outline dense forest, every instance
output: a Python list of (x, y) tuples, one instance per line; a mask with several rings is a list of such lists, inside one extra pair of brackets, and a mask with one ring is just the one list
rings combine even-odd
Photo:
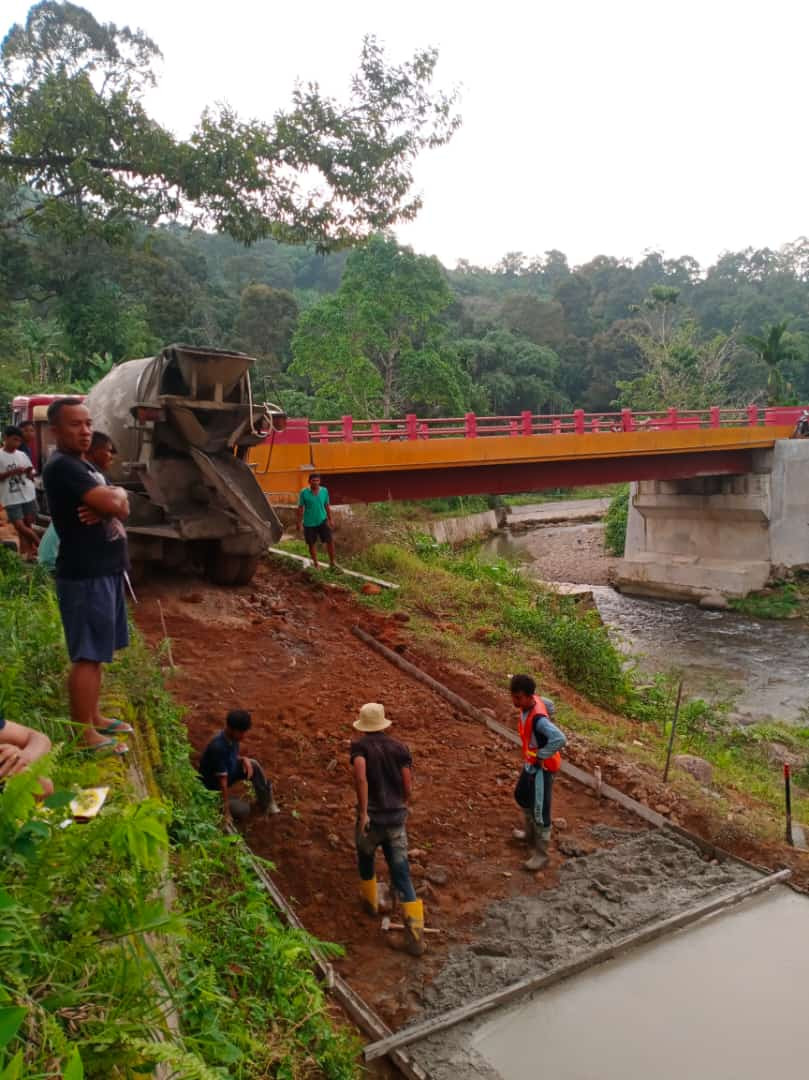
[[(296, 414), (325, 418), (341, 415), (445, 414), (614, 409), (625, 405), (644, 409), (809, 400), (809, 239), (775, 249), (728, 252), (709, 267), (651, 250), (637, 261), (603, 255), (576, 267), (555, 249), (534, 258), (510, 251), (492, 268), (461, 261), (452, 269), (397, 244), (394, 226), (416, 214), (419, 202), (410, 197), (411, 165), (418, 153), (450, 139), (458, 122), (453, 99), (430, 88), (436, 54), (427, 51), (398, 67), (388, 67), (378, 44), (366, 40), (349, 111), (320, 96), (316, 86), (295, 90), (291, 107), (267, 124), (245, 124), (226, 110), (206, 110), (193, 137), (181, 143), (147, 116), (141, 101), (160, 50), (142, 33), (100, 24), (83, 8), (44, 0), (3, 41), (0, 70), (0, 404), (19, 391), (89, 387), (115, 362), (150, 354), (172, 340), (245, 350), (256, 357), (257, 393)], [(295, 188), (294, 171), (324, 181), (318, 192)]]

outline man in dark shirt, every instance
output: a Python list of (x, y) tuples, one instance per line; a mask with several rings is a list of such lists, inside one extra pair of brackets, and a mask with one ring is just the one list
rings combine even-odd
[(374, 868), (376, 848), (381, 847), (390, 871), (392, 882), (402, 904), (406, 936), (406, 949), (415, 956), (424, 953), (424, 922), (423, 901), (417, 899), (410, 874), (405, 823), (412, 782), (412, 757), (407, 746), (385, 734), (392, 721), (386, 719), (383, 704), (367, 703), (361, 709), (353, 727), (363, 735), (351, 743), (350, 754), (357, 797), (356, 843), (361, 895), (365, 909), (373, 915), (379, 911), (378, 888)]
[(65, 398), (52, 402), (47, 412), (57, 445), (43, 472), (43, 481), (60, 548), (56, 563), (56, 588), (69, 656), (72, 663), (68, 684), (72, 721), (82, 729), (85, 748), (91, 751), (110, 751), (122, 755), (128, 748), (113, 736), (132, 733), (129, 726), (121, 721), (104, 718), (100, 713), (101, 664), (111, 662), (115, 651), (129, 644), (123, 577), (127, 562), (126, 534), (122, 522), (129, 514), (128, 496), (123, 488), (105, 485), (104, 480), (84, 458), (91, 444), (92, 426), (89, 410), (77, 399)]
[(240, 781), (249, 780), (253, 785), (259, 810), (265, 814), (276, 814), (280, 812), (273, 798), (272, 786), (260, 764), (254, 759), (239, 754), (240, 744), (252, 726), (251, 714), (244, 710), (233, 710), (226, 716), (225, 729), (208, 742), (201, 756), (198, 769), (201, 779), (208, 790), (222, 792), (225, 821), (245, 818), (249, 812), (249, 806), (244, 800), (232, 797), (230, 793), (231, 786)]

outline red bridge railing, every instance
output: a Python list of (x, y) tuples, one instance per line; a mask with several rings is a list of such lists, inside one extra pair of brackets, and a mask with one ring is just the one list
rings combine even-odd
[[(751, 427), (770, 425), (795, 425), (805, 407), (760, 408), (753, 405), (742, 408), (714, 408), (699, 410), (631, 411), (587, 413), (580, 409), (568, 414), (536, 414), (526, 411), (516, 415), (484, 416), (468, 413), (460, 417), (438, 418), (420, 418), (413, 413), (397, 419), (359, 420), (347, 415), (335, 421), (308, 421), (309, 439), (314, 442), (401, 441), (441, 438), (474, 438), (492, 436), (524, 437), (548, 434), (589, 434), (603, 432), (626, 432), (704, 428)], [(293, 420), (292, 425), (306, 425), (307, 421)]]

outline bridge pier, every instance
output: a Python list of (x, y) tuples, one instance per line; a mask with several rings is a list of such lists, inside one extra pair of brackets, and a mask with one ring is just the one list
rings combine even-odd
[(621, 591), (641, 595), (696, 601), (710, 593), (739, 598), (764, 587), (776, 568), (809, 567), (809, 440), (777, 440), (772, 450), (756, 450), (752, 455), (752, 471), (738, 476), (703, 476), (672, 480), (640, 480), (631, 484), (625, 555), (618, 569), (616, 584)]

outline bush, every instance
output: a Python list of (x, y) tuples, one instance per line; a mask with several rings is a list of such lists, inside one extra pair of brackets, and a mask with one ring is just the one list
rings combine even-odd
[(624, 485), (621, 490), (613, 496), (605, 518), (605, 546), (613, 554), (617, 556), (624, 556), (629, 505), (629, 485)]

